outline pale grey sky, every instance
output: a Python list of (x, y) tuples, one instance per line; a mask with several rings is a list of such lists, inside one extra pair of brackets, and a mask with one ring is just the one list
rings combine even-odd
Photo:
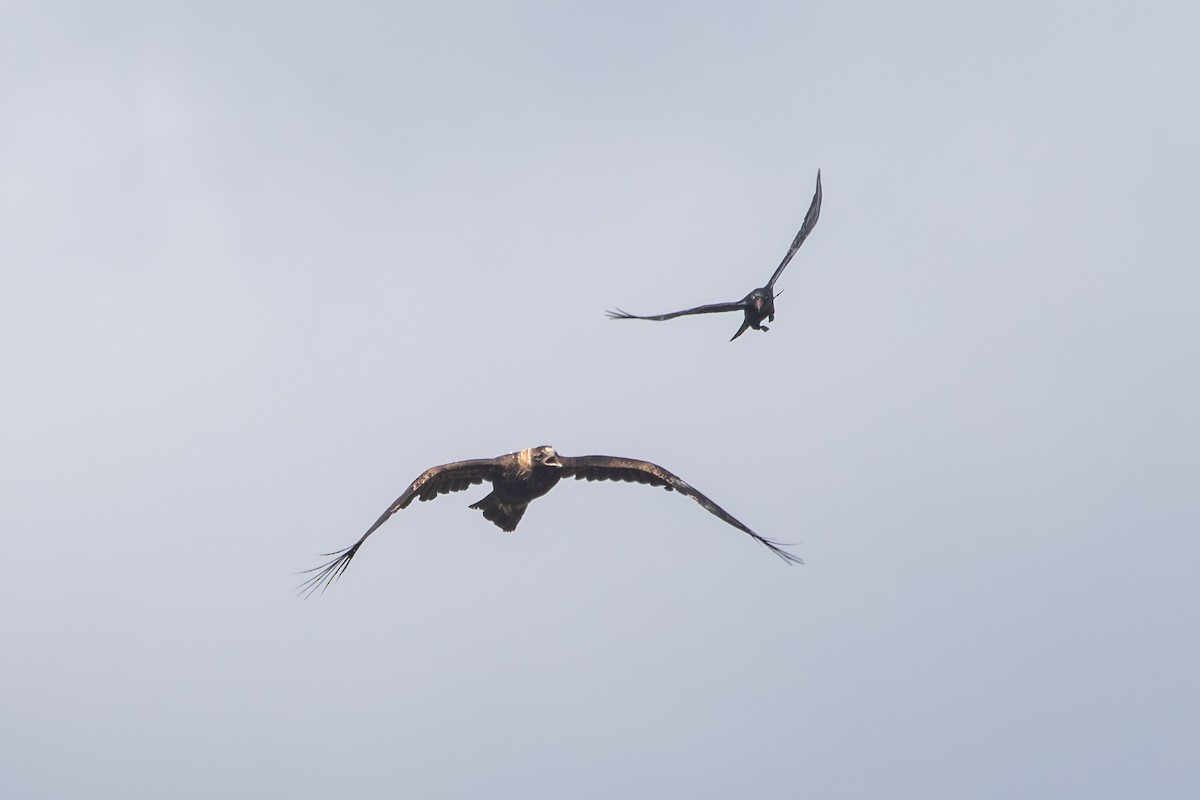
[[(1195, 221), (1200, 210), (1200, 12), (1193, 4), (955, 3), (419, 3), (15, 3), (0, 6), (0, 463), (6, 491), (0, 517), (9, 569), (0, 587), (0, 794), (6, 797), (874, 797), (933, 798), (1194, 797), (1200, 790), (1200, 589), (1193, 574), (1200, 555), (1200, 284)], [(426, 466), (548, 443), (565, 453), (641, 456), (672, 469), (762, 534), (791, 543), (807, 564), (791, 568), (685, 499), (641, 486), (568, 483), (535, 503), (512, 536), (467, 509), (483, 488), (409, 507), (376, 533), (331, 592), (300, 602), (294, 573), (351, 543)], [(740, 297), (767, 280), (803, 218), (818, 167), (826, 188), (821, 222), (783, 276), (773, 330), (729, 342), (736, 316), (611, 323), (604, 308), (651, 313)]]

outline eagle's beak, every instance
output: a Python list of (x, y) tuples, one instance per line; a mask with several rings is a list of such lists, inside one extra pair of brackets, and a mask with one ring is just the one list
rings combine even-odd
[(562, 463), (558, 459), (557, 455), (551, 455), (542, 460), (542, 465), (552, 467), (557, 467), (562, 468)]

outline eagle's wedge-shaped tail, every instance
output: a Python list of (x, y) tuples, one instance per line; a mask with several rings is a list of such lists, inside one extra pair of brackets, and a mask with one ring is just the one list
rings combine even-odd
[(470, 508), (480, 510), (485, 518), (507, 532), (514, 532), (527, 508), (528, 503), (514, 504), (508, 504), (501, 502), (494, 491), (481, 500), (471, 505)]

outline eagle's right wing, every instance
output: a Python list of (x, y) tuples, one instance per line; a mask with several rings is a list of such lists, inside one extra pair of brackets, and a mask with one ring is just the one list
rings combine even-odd
[(493, 480), (501, 475), (512, 455), (489, 459), (475, 459), (439, 465), (426, 470), (405, 490), (355, 543), (344, 550), (325, 554), (334, 558), (328, 562), (303, 573), (315, 573), (301, 584), (297, 590), (302, 596), (307, 597), (319, 588), (323, 591), (343, 573), (363, 542), (396, 512), (405, 508), (416, 498), (426, 502), (442, 494), (464, 490), (475, 484)]

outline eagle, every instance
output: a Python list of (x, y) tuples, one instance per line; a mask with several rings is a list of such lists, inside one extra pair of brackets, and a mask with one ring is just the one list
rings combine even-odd
[(685, 310), (656, 315), (634, 315), (619, 309), (605, 312), (610, 319), (634, 319), (662, 321), (686, 315), (720, 313), (742, 310), (745, 319), (730, 341), (737, 339), (749, 328), (764, 331), (769, 331), (763, 320), (774, 322), (774, 300), (778, 295), (772, 291), (775, 283), (818, 221), (822, 199), (821, 177), (818, 169), (815, 193), (801, 227), (783, 259), (765, 286), (755, 289), (739, 301), (704, 305)]
[(481, 510), (484, 517), (506, 532), (514, 532), (530, 502), (548, 493), (561, 479), (570, 477), (581, 480), (608, 480), (643, 483), (676, 491), (693, 499), (709, 512), (750, 536), (788, 563), (803, 563), (801, 559), (782, 548), (779, 544), (756, 533), (676, 475), (656, 464), (636, 459), (599, 455), (572, 457), (559, 455), (553, 447), (544, 445), (490, 458), (459, 461), (431, 467), (418, 476), (357, 541), (346, 549), (325, 554), (333, 559), (302, 574), (313, 574), (297, 588), (305, 598), (318, 589), (324, 590), (343, 573), (366, 539), (397, 512), (409, 506), (414, 499), (430, 501), (442, 494), (464, 490), (486, 481), (491, 483), (492, 491), (469, 508)]

